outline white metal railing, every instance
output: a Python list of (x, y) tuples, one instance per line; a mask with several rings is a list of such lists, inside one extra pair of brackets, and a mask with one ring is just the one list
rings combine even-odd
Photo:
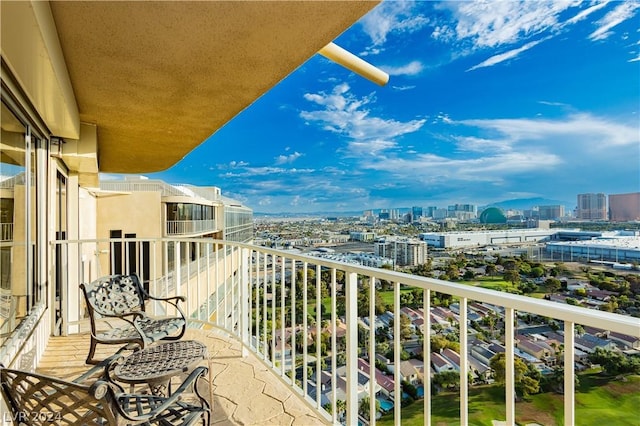
[(216, 225), (216, 220), (212, 219), (205, 220), (186, 220), (166, 221), (166, 236), (176, 236), (191, 235), (201, 233), (215, 232), (217, 230)]
[(176, 184), (172, 185), (160, 180), (148, 179), (140, 180), (110, 181), (105, 180), (100, 182), (100, 187), (104, 190), (130, 192), (150, 191), (151, 192), (160, 192), (163, 197), (170, 196), (183, 196), (200, 197), (207, 200), (212, 201), (221, 199), (220, 189), (216, 187), (200, 187), (187, 184)]
[(12, 241), (13, 239), (13, 227), (14, 229), (13, 223), (0, 223), (0, 241)]
[[(363, 420), (358, 413), (364, 412), (370, 425), (376, 422), (376, 400), (382, 392), (377, 379), (375, 362), (379, 337), (372, 326), (359, 335), (359, 327), (366, 318), (371, 325), (375, 325), (375, 284), (382, 280), (392, 283), (394, 319), (400, 318), (401, 289), (419, 289), (423, 297), (421, 305), (424, 313), (430, 312), (433, 295), (451, 295), (459, 300), (460, 365), (467, 365), (470, 348), (468, 337), (468, 305), (475, 301), (500, 309), (505, 323), (506, 382), (505, 417), (507, 424), (515, 424), (515, 376), (516, 313), (526, 313), (552, 319), (564, 328), (564, 365), (574, 365), (574, 332), (577, 325), (594, 327), (640, 338), (640, 321), (636, 318), (573, 306), (392, 271), (349, 264), (246, 244), (205, 239), (116, 239), (118, 240), (58, 241), (69, 258), (77, 255), (78, 262), (67, 261), (63, 266), (77, 264), (79, 270), (66, 270), (62, 275), (66, 277), (67, 296), (77, 291), (78, 282), (91, 280), (114, 271), (108, 268), (109, 259), (114, 263), (113, 243), (126, 241), (129, 248), (119, 253), (122, 258), (138, 260), (123, 263), (126, 271), (150, 271), (141, 277), (150, 287), (151, 292), (170, 293), (187, 296), (187, 309), (192, 327), (213, 326), (224, 330), (242, 342), (245, 353), (251, 351), (284, 383), (330, 422), (355, 425)], [(424, 315), (424, 408), (425, 424), (431, 424), (431, 315)], [(564, 424), (580, 424), (575, 412), (575, 373), (572, 367), (564, 370)], [(396, 362), (392, 377), (394, 385), (387, 398), (393, 404), (394, 424), (402, 424), (401, 397), (402, 393), (400, 369)], [(460, 424), (469, 424), (469, 401), (468, 368), (460, 368)], [(76, 304), (68, 303), (62, 313), (67, 333), (75, 332), (84, 311), (80, 300)], [(395, 321), (389, 332), (395, 361), (400, 359), (402, 347), (400, 321)], [(369, 386), (369, 407), (359, 407), (364, 391), (359, 391), (358, 376), (360, 372), (370, 377), (373, 384)], [(368, 360), (368, 371), (358, 371), (358, 357)], [(338, 336), (338, 317), (344, 320), (345, 336)], [(346, 404), (343, 412), (338, 413), (341, 398)], [(359, 303), (367, 293), (369, 297), (368, 305)], [(330, 315), (325, 312), (323, 299), (330, 307)], [(170, 261), (168, 246), (173, 246)], [(361, 291), (370, 283), (368, 292)], [(146, 250), (146, 256), (137, 254)]]

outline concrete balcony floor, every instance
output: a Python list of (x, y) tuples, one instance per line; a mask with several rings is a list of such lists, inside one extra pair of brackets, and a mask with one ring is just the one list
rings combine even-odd
[[(197, 340), (207, 345), (213, 384), (212, 425), (302, 425), (307, 426), (328, 424), (272, 373), (252, 354), (242, 358), (240, 343), (218, 332), (189, 329), (183, 338)], [(70, 380), (77, 378), (90, 368), (85, 362), (89, 347), (89, 334), (84, 333), (63, 337), (51, 337), (41, 360), (37, 367), (37, 371), (43, 374)], [(117, 345), (98, 345), (95, 358), (103, 359), (117, 351)], [(203, 395), (210, 395), (207, 390)]]

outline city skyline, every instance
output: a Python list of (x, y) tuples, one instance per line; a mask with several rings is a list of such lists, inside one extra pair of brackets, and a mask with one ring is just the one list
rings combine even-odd
[(224, 195), (240, 200), (255, 211), (264, 213), (364, 210), (416, 205), (487, 204), (503, 200), (540, 197), (575, 203), (577, 193), (619, 194), (637, 192), (640, 187), (640, 137), (638, 113), (640, 98), (640, 34), (635, 17), (640, 13), (640, 2), (583, 3), (553, 2), (444, 2), (383, 2), (337, 39), (336, 43), (390, 73), (390, 84), (381, 88), (318, 56), (313, 57), (172, 168), (149, 176), (170, 182), (220, 186)]

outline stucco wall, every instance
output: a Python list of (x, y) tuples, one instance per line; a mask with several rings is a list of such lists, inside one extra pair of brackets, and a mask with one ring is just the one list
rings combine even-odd
[(97, 238), (109, 238), (111, 230), (122, 230), (122, 235), (135, 233), (137, 238), (162, 238), (163, 215), (160, 192), (134, 192), (130, 194), (102, 196), (97, 198)]

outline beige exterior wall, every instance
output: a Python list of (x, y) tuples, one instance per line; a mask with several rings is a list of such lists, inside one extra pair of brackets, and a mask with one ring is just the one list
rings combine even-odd
[(111, 230), (122, 230), (123, 235), (129, 233), (135, 233), (137, 238), (162, 238), (163, 213), (160, 192), (134, 192), (129, 194), (119, 195), (100, 196), (97, 200), (97, 238), (109, 238)]
[[(162, 230), (164, 219), (163, 206), (159, 192), (133, 192), (129, 194), (115, 195), (102, 195), (97, 198), (95, 215), (96, 219), (96, 238), (101, 239), (109, 239), (111, 230), (121, 230), (123, 238), (127, 234), (135, 234), (137, 238), (157, 239), (163, 236)], [(102, 275), (109, 273), (110, 269), (110, 259), (108, 255), (109, 243), (101, 243), (98, 248), (99, 258), (98, 268)], [(151, 265), (155, 264), (159, 268), (163, 267), (161, 250), (156, 250), (156, 259), (150, 259)], [(156, 274), (151, 270), (151, 277), (160, 275), (163, 270), (159, 269)], [(153, 256), (153, 250), (151, 250), (151, 256)]]

